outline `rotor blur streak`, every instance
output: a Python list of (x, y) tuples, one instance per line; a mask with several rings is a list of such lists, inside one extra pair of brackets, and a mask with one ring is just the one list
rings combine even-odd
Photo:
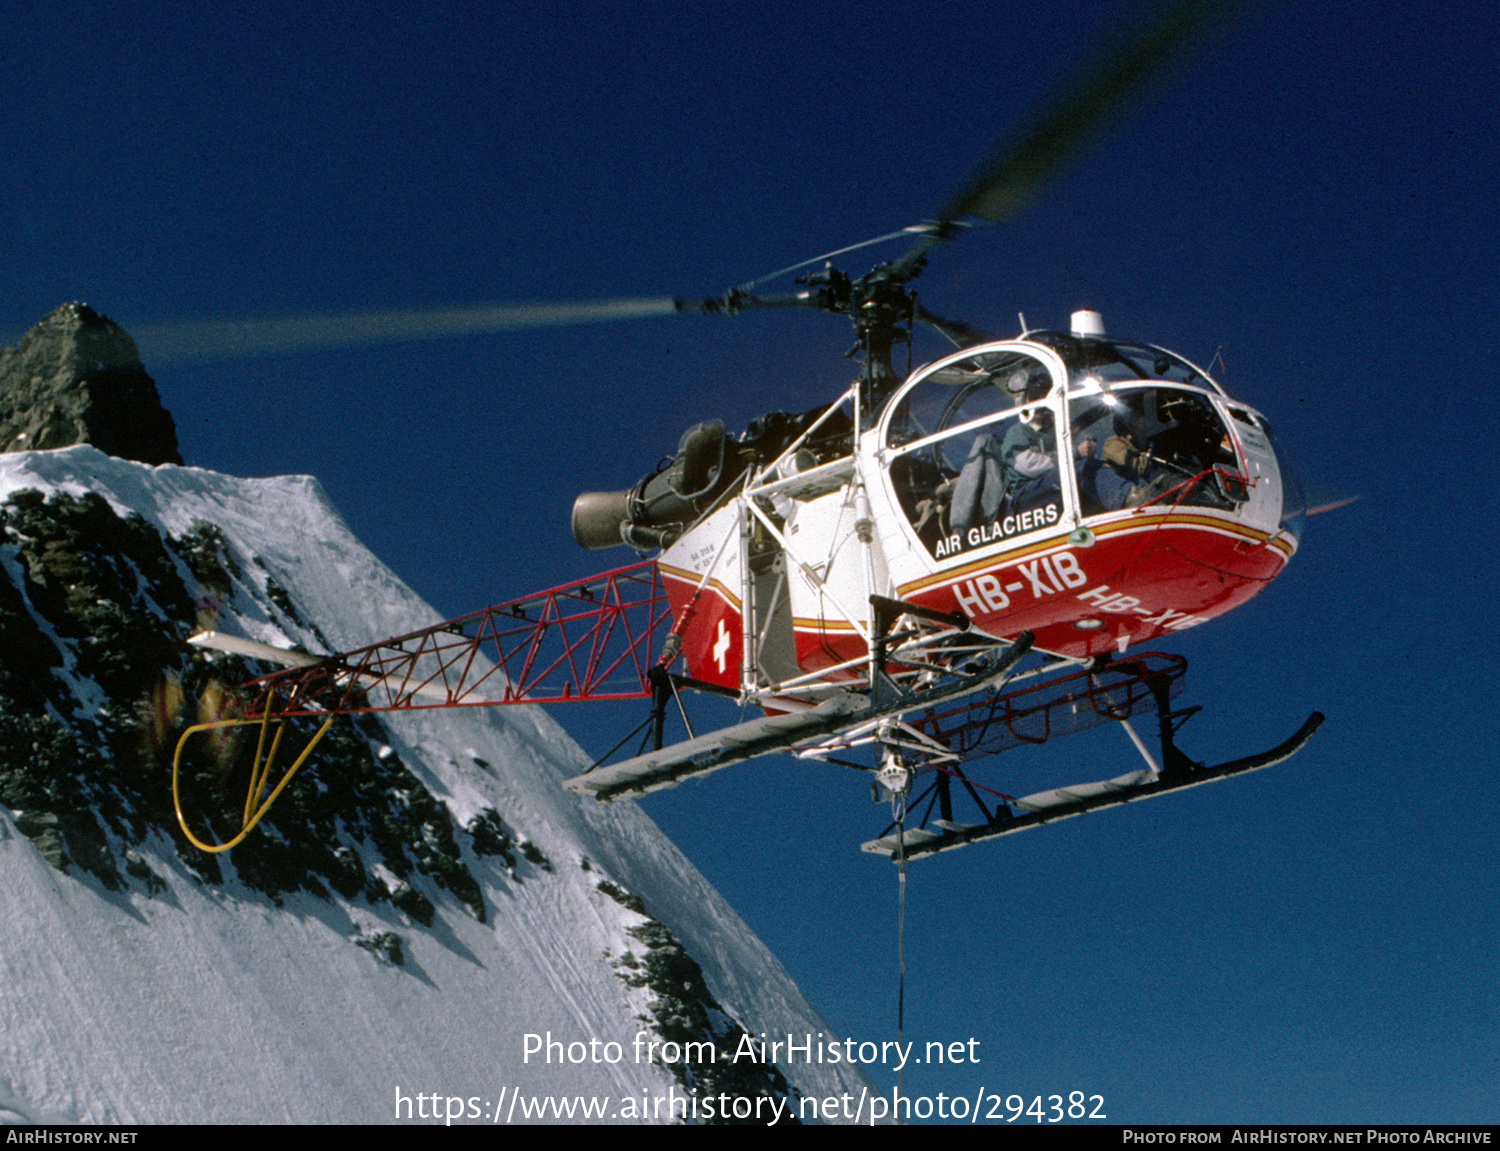
[(139, 344), (150, 362), (164, 365), (230, 359), (243, 359), (310, 351), (360, 347), (403, 341), (481, 335), (516, 330), (671, 315), (677, 308), (672, 298), (628, 298), (570, 303), (499, 304), (460, 307), (276, 317), (205, 319), (134, 326)]

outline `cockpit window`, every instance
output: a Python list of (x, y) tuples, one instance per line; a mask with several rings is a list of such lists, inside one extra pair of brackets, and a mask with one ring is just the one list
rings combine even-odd
[(1046, 396), (1052, 387), (1052, 375), (1045, 364), (1027, 353), (1006, 351), (980, 354), (958, 361), (932, 373), (901, 400), (889, 427), (887, 443), (891, 448), (913, 443), (939, 432), (953, 429)]
[(889, 469), (899, 502), (922, 543), (936, 559), (946, 559), (1060, 523), (1064, 514), (1060, 480), (1057, 426), (1060, 398), (1047, 399), (1053, 388), (1053, 375), (1044, 361), (1019, 350), (979, 353), (955, 362), (929, 375), (904, 396), (893, 412), (886, 441), (893, 454)]
[(1218, 391), (1218, 387), (1191, 363), (1163, 349), (1131, 342), (1079, 337), (1051, 332), (1028, 333), (1027, 339), (1046, 345), (1057, 351), (1068, 368), (1070, 391), (1136, 381), (1155, 381), (1187, 385)]
[(1054, 371), (1042, 357), (1016, 348), (979, 352), (954, 360), (919, 380), (892, 408), (885, 438), (889, 474), (898, 502), (916, 534), (934, 559), (946, 561), (1035, 532), (1055, 531), (1074, 510), (1085, 517), (1150, 506), (1236, 509), (1248, 500), (1247, 484), (1229, 429), (1206, 389), (1218, 389), (1192, 365), (1168, 352), (1145, 345), (1034, 332), (1026, 338), (1055, 349), (1068, 369), (1068, 391), (1053, 393)]
[(1209, 399), (1199, 392), (1165, 387), (1119, 387), (1098, 396), (1070, 395), (1070, 434), (1082, 512), (1085, 516), (1155, 503), (1232, 509), (1246, 499), (1245, 482), (1228, 432)]

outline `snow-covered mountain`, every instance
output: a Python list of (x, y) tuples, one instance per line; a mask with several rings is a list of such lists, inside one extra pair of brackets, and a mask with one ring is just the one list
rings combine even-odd
[[(576, 1108), (575, 1118), (680, 1120), (696, 1087), (698, 1119), (735, 1104), (767, 1121), (802, 1096), (859, 1095), (865, 1084), (843, 1063), (765, 1065), (746, 1057), (746, 1039), (814, 1036), (826, 1027), (746, 926), (636, 807), (583, 802), (558, 787), (584, 756), (548, 716), (533, 708), (481, 708), (339, 722), (257, 832), (227, 855), (206, 856), (185, 842), (170, 811), (170, 755), (179, 729), (210, 709), (248, 670), (233, 657), (190, 656), (182, 640), (204, 626), (283, 646), (337, 651), (433, 623), (438, 617), (358, 542), (309, 476), (245, 481), (186, 467), (126, 462), (82, 446), (0, 456), (0, 1113), (0, 1119), (41, 1122), (300, 1121), (521, 1120), (538, 1108)], [(219, 756), (196, 765), (198, 815), (237, 802)], [(669, 1060), (690, 1041), (713, 1041), (721, 1057), (713, 1065)]]

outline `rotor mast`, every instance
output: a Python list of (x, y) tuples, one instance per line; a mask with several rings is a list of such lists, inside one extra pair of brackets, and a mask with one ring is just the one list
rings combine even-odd
[(893, 348), (900, 343), (910, 343), (912, 322), (918, 314), (915, 294), (904, 285), (921, 273), (926, 257), (882, 263), (855, 281), (828, 261), (821, 270), (798, 277), (796, 282), (805, 286), (804, 290), (787, 295), (759, 296), (739, 288), (697, 301), (675, 300), (676, 310), (728, 316), (749, 310), (795, 307), (809, 308), (847, 316), (853, 325), (857, 342), (847, 355), (860, 362), (860, 399), (863, 410), (874, 413), (902, 382), (892, 363)]

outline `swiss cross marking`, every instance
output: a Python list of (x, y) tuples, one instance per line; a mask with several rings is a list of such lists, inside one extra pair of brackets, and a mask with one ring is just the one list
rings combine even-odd
[(712, 649), (713, 657), (721, 674), (726, 673), (726, 656), (732, 640), (721, 617), (717, 623), (717, 636)]

